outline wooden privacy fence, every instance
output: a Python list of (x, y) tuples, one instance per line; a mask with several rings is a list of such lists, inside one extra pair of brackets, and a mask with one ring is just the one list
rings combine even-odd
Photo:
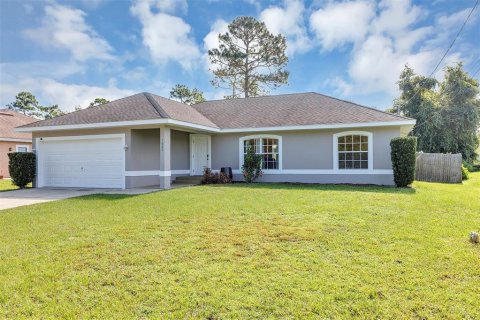
[(462, 175), (461, 171), (462, 161), (462, 154), (424, 153), (420, 152), (416, 154), (416, 164), (415, 179), (420, 181), (435, 182), (458, 183), (462, 183)]

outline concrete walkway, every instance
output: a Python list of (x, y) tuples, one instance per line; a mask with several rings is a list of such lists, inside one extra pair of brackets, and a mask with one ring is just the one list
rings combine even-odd
[(121, 190), (119, 189), (91, 189), (69, 188), (29, 188), (31, 189), (16, 190), (12, 191), (0, 192), (0, 210), (22, 206), (70, 198), (94, 194), (120, 194), (135, 195), (148, 193), (161, 190), (162, 189), (150, 188), (141, 188)]

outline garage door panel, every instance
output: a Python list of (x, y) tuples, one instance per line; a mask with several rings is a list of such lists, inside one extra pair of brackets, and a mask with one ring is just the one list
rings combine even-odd
[(42, 141), (39, 151), (41, 160), (40, 168), (42, 178), (41, 185), (55, 187), (86, 187), (109, 188), (122, 188), (124, 184), (124, 179), (123, 175), (124, 167), (124, 153), (122, 140), (119, 136), (118, 138), (104, 138), (73, 140), (49, 141)]

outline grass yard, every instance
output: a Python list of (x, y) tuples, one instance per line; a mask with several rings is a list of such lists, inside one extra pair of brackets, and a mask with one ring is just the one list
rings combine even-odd
[[(15, 185), (14, 185), (10, 179), (0, 179), (0, 192), (10, 191), (20, 189)], [(31, 188), (33, 184), (29, 183), (26, 187), (27, 188)]]
[(19, 188), (13, 184), (10, 179), (0, 179), (0, 192), (7, 191), (15, 190)]
[(258, 185), (205, 186), (180, 189), (138, 196), (97, 195), (0, 211), (0, 318), (158, 318), (162, 319), (195, 318), (209, 319), (322, 318), (459, 319), (480, 319), (480, 246), (469, 243), (468, 232), (480, 229), (480, 173), (475, 173), (462, 185), (415, 183), (413, 189), (350, 186)]

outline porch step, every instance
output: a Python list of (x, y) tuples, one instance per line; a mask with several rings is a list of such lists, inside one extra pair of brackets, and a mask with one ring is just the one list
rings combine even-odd
[(177, 176), (173, 182), (175, 184), (184, 184), (197, 185), (201, 183), (202, 177), (203, 176), (179, 176), (178, 178)]

